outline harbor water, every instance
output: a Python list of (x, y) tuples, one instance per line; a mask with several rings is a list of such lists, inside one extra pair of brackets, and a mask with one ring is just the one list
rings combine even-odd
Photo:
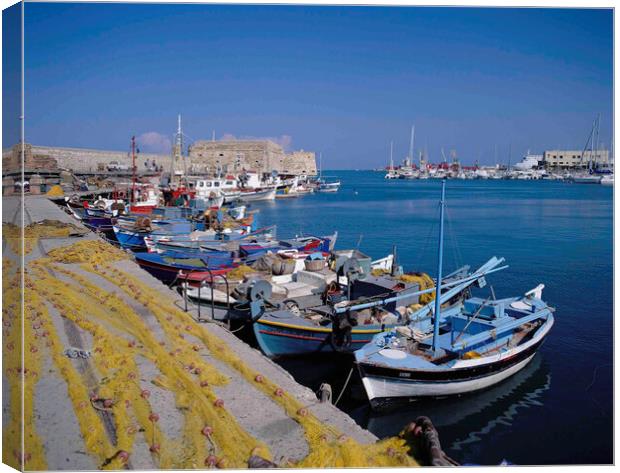
[[(519, 295), (544, 282), (543, 299), (556, 308), (554, 329), (532, 362), (517, 375), (488, 390), (456, 398), (419, 401), (377, 414), (369, 408), (355, 370), (338, 405), (359, 423), (380, 437), (396, 434), (408, 422), (420, 415), (428, 415), (437, 427), (445, 452), (462, 464), (496, 465), (504, 460), (514, 464), (607, 464), (613, 462), (613, 188), (599, 185), (581, 185), (555, 181), (450, 180), (447, 184), (447, 209), (444, 270), (454, 269), (466, 263), (476, 268), (492, 256), (505, 257), (509, 268), (488, 277), (489, 287), (477, 291), (488, 298), (491, 285), (498, 298)], [(338, 193), (311, 194), (301, 198), (255, 204), (263, 223), (276, 224), (279, 236), (286, 237), (301, 233), (327, 234), (339, 230), (337, 249), (356, 248), (374, 258), (384, 257), (396, 244), (399, 262), (406, 271), (425, 271), (434, 276), (436, 265), (440, 182), (431, 180), (385, 180), (382, 173), (366, 171), (334, 171), (329, 174), (343, 183)], [(352, 365), (352, 356), (343, 356), (338, 359), (323, 356), (316, 360), (299, 359), (279, 360), (300, 382), (316, 390), (323, 381), (332, 385), (334, 399), (339, 395)]]

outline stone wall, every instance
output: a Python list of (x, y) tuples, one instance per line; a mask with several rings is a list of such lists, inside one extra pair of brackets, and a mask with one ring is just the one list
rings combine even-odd
[[(24, 167), (26, 171), (34, 171), (39, 170), (56, 171), (59, 165), (55, 159), (47, 155), (41, 155), (34, 152), (32, 145), (26, 143), (24, 146)], [(3, 150), (2, 157), (2, 163), (3, 173), (19, 172), (21, 169), (21, 158), (22, 144), (17, 144), (12, 147)]]
[(191, 146), (189, 154), (193, 172), (209, 172), (220, 170), (233, 173), (243, 171), (269, 172), (273, 169), (278, 169), (280, 164), (284, 157), (284, 153), (281, 147), (270, 141), (197, 141)]
[(281, 172), (284, 174), (291, 174), (298, 175), (302, 174), (313, 175), (317, 175), (316, 156), (314, 152), (301, 150), (299, 151), (295, 151), (289, 154), (285, 155)]
[[(33, 154), (38, 156), (56, 159), (58, 167), (80, 172), (86, 172), (105, 171), (107, 166), (114, 161), (131, 167), (132, 163), (131, 154), (127, 151), (110, 151), (75, 148), (66, 148), (39, 146), (32, 146)], [(158, 167), (163, 164), (164, 170), (169, 170), (171, 163), (171, 156), (146, 153), (138, 153), (136, 159), (138, 170), (146, 169), (144, 163), (147, 161), (152, 162), (154, 159)]]
[(212, 172), (219, 169), (233, 173), (244, 170), (262, 173), (270, 173), (273, 169), (283, 174), (316, 174), (315, 154), (304, 150), (286, 154), (280, 145), (268, 140), (234, 140), (230, 141), (197, 141), (191, 146), (189, 154), (193, 172)]
[[(263, 141), (198, 141), (191, 146), (186, 165), (189, 173), (212, 173), (219, 168), (227, 172), (239, 172), (244, 169), (248, 171), (269, 172), (273, 170), (287, 174), (316, 174), (315, 153), (304, 151), (298, 151), (288, 154), (283, 151), (282, 147), (271, 141)], [(76, 148), (50, 147), (26, 144), (26, 168), (34, 170), (48, 170), (65, 169), (77, 172), (89, 172), (106, 171), (108, 165), (114, 161), (126, 165), (131, 169), (132, 161), (129, 151), (111, 151)], [(145, 161), (151, 164), (154, 160), (157, 166), (163, 166), (164, 171), (171, 171), (172, 155), (161, 155), (146, 153), (139, 153), (136, 159), (138, 171), (146, 170)], [(13, 147), (3, 150), (3, 172), (20, 171), (20, 144)], [(182, 171), (184, 166), (182, 162), (177, 162), (174, 167)]]

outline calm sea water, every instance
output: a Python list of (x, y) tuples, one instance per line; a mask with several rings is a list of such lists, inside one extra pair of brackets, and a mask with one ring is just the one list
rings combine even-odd
[[(518, 295), (544, 282), (544, 299), (556, 308), (556, 326), (532, 363), (517, 375), (486, 391), (456, 398), (418, 402), (380, 415), (369, 410), (356, 372), (339, 405), (364, 427), (381, 437), (395, 434), (419, 415), (428, 415), (438, 428), (443, 449), (458, 462), (491, 465), (506, 460), (515, 464), (604, 464), (613, 462), (613, 191), (610, 187), (538, 181), (448, 181), (444, 270), (466, 264), (476, 267), (492, 256), (505, 257), (510, 268), (487, 278), (498, 297)], [(320, 234), (339, 232), (337, 249), (356, 248), (377, 259), (389, 253), (396, 243), (400, 262), (408, 270), (423, 270), (435, 275), (437, 252), (439, 181), (388, 181), (375, 172), (338, 171), (328, 173), (343, 182), (339, 193), (309, 195), (302, 198), (256, 204), (263, 224), (277, 223), (281, 238), (302, 232)], [(322, 381), (330, 382), (336, 397), (351, 367), (351, 358), (324, 358), (309, 363), (307, 359), (285, 360), (280, 362), (301, 382), (316, 390)]]

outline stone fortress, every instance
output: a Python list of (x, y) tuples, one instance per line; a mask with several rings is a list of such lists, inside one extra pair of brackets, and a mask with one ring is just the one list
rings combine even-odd
[[(317, 171), (315, 153), (302, 150), (286, 153), (280, 145), (268, 140), (256, 140), (252, 141), (236, 140), (234, 141), (198, 141), (189, 147), (189, 155), (182, 158), (184, 162), (176, 158), (174, 166), (175, 170), (186, 170), (188, 174), (198, 174), (213, 173), (217, 171), (232, 173), (240, 172), (244, 170), (270, 174), (273, 170), (282, 175), (316, 175)], [(25, 143), (25, 172), (31, 172), (67, 170), (77, 174), (100, 173), (106, 172), (109, 166), (114, 163), (125, 165), (130, 171), (132, 164), (131, 154), (127, 151), (111, 151), (76, 148), (53, 147), (33, 145)], [(154, 162), (157, 167), (163, 167), (164, 172), (170, 172), (172, 164), (172, 153), (168, 155), (144, 153), (139, 153), (136, 158), (137, 170), (143, 171)], [(20, 172), (20, 157), (21, 145), (17, 144), (2, 151), (3, 175)]]
[(225, 172), (237, 173), (244, 170), (262, 173), (268, 173), (275, 171), (282, 175), (317, 175), (315, 153), (301, 150), (286, 154), (281, 146), (271, 141), (265, 140), (255, 140), (251, 141), (237, 140), (234, 141), (197, 141), (191, 146), (189, 151), (190, 173), (210, 173), (219, 169)]

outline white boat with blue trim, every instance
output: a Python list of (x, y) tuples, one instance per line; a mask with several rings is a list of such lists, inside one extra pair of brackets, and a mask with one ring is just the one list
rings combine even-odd
[[(553, 309), (542, 300), (542, 284), (520, 297), (496, 299), (492, 290), (489, 298), (471, 297), (461, 305), (442, 310), (445, 297), (441, 292), (443, 248), (443, 214), (445, 191), (445, 180), (442, 189), (438, 276), (436, 293), (442, 295), (413, 315), (411, 323), (376, 335), (371, 342), (355, 352), (356, 363), (371, 406), (377, 408), (389, 403), (425, 397), (441, 397), (472, 392), (494, 385), (518, 372), (530, 362), (544, 341), (554, 323)], [(482, 287), (486, 284), (481, 276), (478, 286)]]

